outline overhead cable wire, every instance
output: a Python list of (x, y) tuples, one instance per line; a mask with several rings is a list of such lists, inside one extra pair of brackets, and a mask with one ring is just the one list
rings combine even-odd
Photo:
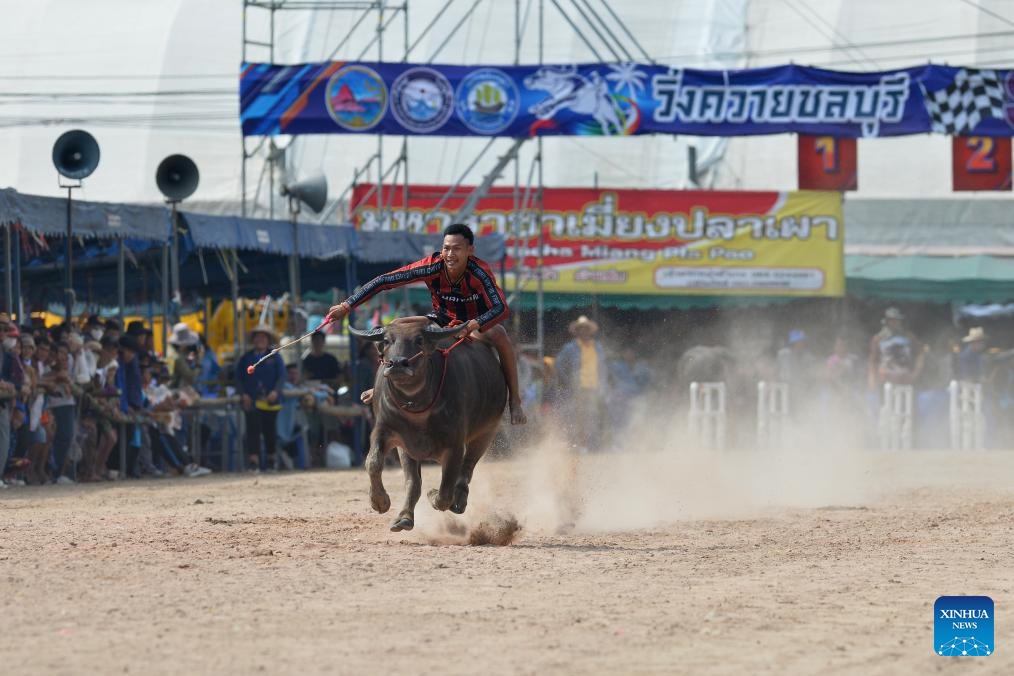
[(559, 4), (557, 0), (550, 0), (562, 16), (571, 27), (575, 33), (594, 55), (597, 61), (606, 62), (599, 53), (569, 16)]
[(600, 0), (607, 11), (613, 18), (638, 50), (644, 57), (648, 61), (653, 64), (658, 62), (650, 56), (641, 44), (632, 33), (625, 23), (613, 10), (608, 0)]
[(1014, 26), (1014, 21), (1011, 20), (970, 0), (960, 0), (961, 2), (974, 8), (983, 13), (993, 17), (1010, 26)]
[(584, 20), (588, 24), (599, 39), (618, 62), (624, 60), (595, 24), (578, 3), (577, 0), (571, 0), (571, 3)]
[(582, 4), (586, 7), (590, 14), (595, 17), (600, 24), (616, 45), (623, 53), (626, 59), (631, 62), (635, 60), (633, 56), (622, 42), (613, 32), (606, 21), (602, 17), (592, 6), (589, 0), (580, 0)]
[[(782, 0), (783, 3), (812, 28), (831, 43), (835, 42), (834, 36), (830, 34), (822, 27), (805, 14), (794, 4), (789, 0)], [(862, 65), (861, 61), (853, 57), (852, 61), (858, 65)], [(848, 45), (838, 47), (844, 50), (851, 49)], [(863, 60), (870, 61), (860, 53)], [(849, 54), (846, 51), (846, 56)]]

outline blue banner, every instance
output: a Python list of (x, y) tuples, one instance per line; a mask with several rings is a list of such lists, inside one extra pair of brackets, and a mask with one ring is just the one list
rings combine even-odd
[(669, 68), (635, 63), (497, 67), (355, 62), (329, 62), (297, 65), (243, 64), (240, 83), (241, 119), (243, 135), (359, 133), (404, 135), (487, 136), (677, 134), (723, 136), (799, 133), (845, 137), (871, 137), (931, 133), (953, 135), (1014, 136), (1014, 72), (931, 65), (893, 71), (849, 73), (793, 65), (746, 70), (714, 71)]

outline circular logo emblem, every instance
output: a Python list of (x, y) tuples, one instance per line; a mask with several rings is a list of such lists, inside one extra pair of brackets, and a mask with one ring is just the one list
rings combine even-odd
[(419, 133), (426, 133), (434, 131), (444, 125), (453, 111), (453, 90), (446, 77), (433, 69), (422, 67), (414, 67), (404, 72), (393, 81), (391, 89), (391, 110), (398, 122), (408, 130)]
[(361, 131), (370, 129), (378, 123), (386, 111), (388, 102), (388, 92), (385, 84), (379, 75), (371, 69), (360, 65), (350, 65), (342, 68), (333, 75), (328, 82), (325, 91), (325, 99), (328, 112), (337, 124), (343, 128), (352, 131)]
[(520, 96), (516, 84), (502, 71), (490, 68), (482, 68), (471, 73), (462, 80), (456, 93), (456, 105), (459, 118), (472, 131), (482, 134), (496, 134), (507, 128), (514, 120), (518, 112)]

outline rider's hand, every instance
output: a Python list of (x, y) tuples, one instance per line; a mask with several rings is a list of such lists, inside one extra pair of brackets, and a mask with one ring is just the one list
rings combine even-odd
[(335, 322), (339, 322), (346, 317), (351, 311), (349, 304), (343, 301), (343, 302), (331, 307), (327, 315), (326, 320), (328, 323)]
[(463, 325), (462, 331), (457, 335), (461, 336), (466, 336), (479, 329), (480, 325), (478, 321), (474, 319), (467, 321), (467, 323)]

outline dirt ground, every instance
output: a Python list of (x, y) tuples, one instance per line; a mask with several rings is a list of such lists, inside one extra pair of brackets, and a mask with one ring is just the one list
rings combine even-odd
[[(394, 534), (386, 529), (402, 498), (400, 469), (384, 474), (395, 505), (387, 516), (371, 513), (362, 471), (230, 476), (6, 490), (0, 496), (0, 674), (566, 674), (818, 674), (1014, 673), (1014, 453), (633, 453), (576, 457), (545, 445), (524, 458), (479, 463), (467, 515), (440, 515), (420, 501), (415, 532)], [(933, 654), (933, 602), (943, 594), (986, 594), (996, 601), (996, 654), (983, 658), (944, 658)], [(509, 546), (468, 546), (468, 537), (500, 517), (518, 519), (523, 528)], [(426, 468), (424, 490), (436, 485), (436, 468)]]

